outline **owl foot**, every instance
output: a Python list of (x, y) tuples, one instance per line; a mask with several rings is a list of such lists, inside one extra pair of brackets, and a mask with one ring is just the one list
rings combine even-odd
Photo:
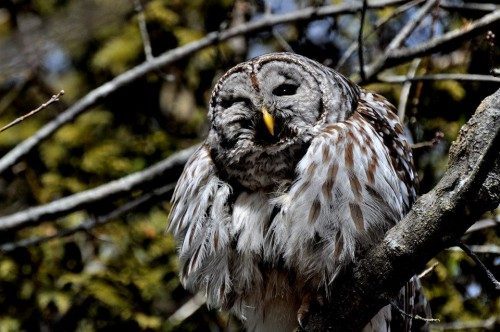
[(297, 319), (300, 327), (303, 328), (307, 322), (309, 317), (309, 312), (310, 310), (312, 297), (310, 293), (307, 293), (303, 298), (300, 306), (297, 313)]
[(324, 305), (324, 299), (322, 295), (315, 295), (311, 293), (306, 293), (303, 298), (300, 306), (297, 312), (297, 318), (300, 328), (304, 328), (307, 323), (309, 319), (311, 309), (319, 307)]

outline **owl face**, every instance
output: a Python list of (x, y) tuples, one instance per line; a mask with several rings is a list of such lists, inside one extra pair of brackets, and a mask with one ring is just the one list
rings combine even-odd
[(318, 134), (318, 128), (327, 121), (325, 106), (330, 101), (332, 93), (325, 97), (325, 75), (321, 70), (328, 69), (306, 58), (296, 55), (280, 53), (260, 57), (232, 68), (219, 80), (212, 95), (209, 113), (211, 128), (207, 141), (214, 161), (224, 169), (226, 177), (245, 187), (254, 190), (272, 186), (292, 177), (294, 168), (312, 138)]

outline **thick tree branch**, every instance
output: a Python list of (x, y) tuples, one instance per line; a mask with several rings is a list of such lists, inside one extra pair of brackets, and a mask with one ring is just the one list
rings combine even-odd
[(134, 190), (141, 189), (150, 186), (158, 187), (160, 184), (171, 183), (175, 183), (183, 168), (187, 160), (197, 147), (195, 146), (176, 153), (170, 157), (148, 168), (92, 189), (86, 190), (41, 206), (34, 207), (6, 216), (0, 218), (0, 231), (15, 229), (22, 227), (37, 225), (41, 222), (67, 214), (110, 199), (125, 195)]
[(442, 179), (433, 190), (419, 198), (405, 218), (387, 233), (382, 242), (371, 249), (347, 272), (337, 280), (332, 288), (332, 302), (321, 311), (312, 313), (305, 330), (314, 331), (336, 330), (341, 331), (359, 331), (377, 311), (395, 297), (399, 290), (411, 276), (421, 271), (427, 261), (444, 249), (455, 244), (458, 240), (481, 214), (496, 207), (500, 202), (500, 89), (495, 94), (485, 99), (478, 108), (475, 114), (461, 130), (459, 136), (450, 149), (450, 158), (449, 167)]

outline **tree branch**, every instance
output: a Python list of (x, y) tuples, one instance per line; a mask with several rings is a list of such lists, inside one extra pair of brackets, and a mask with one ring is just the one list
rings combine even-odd
[(60, 100), (58, 99), (64, 94), (64, 90), (61, 90), (60, 92), (54, 95), (52, 95), (50, 99), (46, 102), (40, 105), (40, 106), (26, 114), (17, 118), (13, 121), (6, 125), (1, 128), (0, 127), (0, 132), (2, 132), (10, 128), (23, 121), (27, 118), (37, 113), (46, 108), (53, 103)]
[(500, 9), (499, 5), (492, 3), (459, 3), (447, 1), (441, 1), (440, 6), (442, 8), (449, 11), (462, 12), (472, 12), (470, 13), (479, 12), (491, 12)]
[(421, 58), (416, 58), (411, 63), (406, 76), (402, 76), (407, 80), (405, 80), (402, 88), (401, 89), (399, 101), (398, 106), (398, 116), (401, 122), (401, 123), (405, 123), (404, 121), (408, 99), (409, 97), (412, 84), (411, 79), (415, 77), (416, 73), (421, 62)]
[(449, 330), (464, 331), (470, 330), (481, 331), (494, 331), (496, 324), (498, 320), (498, 317), (492, 316), (487, 319), (479, 321), (460, 321), (448, 323), (432, 324), (432, 328), (438, 331), (445, 331)]
[(448, 74), (445, 73), (441, 74), (433, 74), (418, 76), (406, 76), (402, 75), (386, 76), (385, 75), (377, 78), (377, 81), (388, 83), (393, 83), (397, 84), (415, 81), (440, 81), (444, 80), (467, 81), (487, 82), (496, 83), (500, 83), (500, 77), (496, 77), (491, 75), (475, 74), (454, 74), (456, 73)]
[(473, 250), (464, 243), (460, 241), (459, 243), (458, 241), (458, 247), (466, 253), (475, 263), (485, 278), (487, 280), (492, 284), (494, 288), (497, 292), (500, 291), (500, 283), (495, 277), (492, 272), (488, 269), (475, 253)]
[(478, 221), (475, 223), (468, 229), (466, 233), (471, 233), (488, 228), (493, 227), (500, 225), (500, 216), (496, 216), (496, 218), (487, 219), (483, 219)]
[(360, 24), (360, 26), (358, 34), (358, 57), (360, 72), (360, 76), (362, 81), (366, 80), (365, 70), (364, 69), (364, 55), (363, 48), (364, 50), (363, 41), (363, 34), (365, 19), (367, 9), (368, 5), (368, 1), (367, 0), (363, 0), (363, 5), (361, 13)]
[(488, 29), (494, 29), (499, 26), (500, 18), (500, 9), (498, 9), (469, 24), (460, 29), (451, 31), (441, 36), (424, 43), (415, 46), (410, 48), (396, 49), (391, 51), (383, 68), (394, 66), (408, 61), (416, 57), (420, 57), (437, 52), (451, 50), (466, 41), (482, 33)]
[[(439, 7), (449, 11), (462, 12), (483, 12), (488, 13), (500, 9), (500, 6), (495, 4), (469, 3), (463, 3), (459, 4), (447, 1), (439, 1)], [(399, 7), (389, 16), (378, 20), (372, 28), (372, 30), (368, 33), (367, 37), (372, 35), (388, 22), (398, 16), (402, 13), (424, 1), (425, 0), (413, 0)], [(358, 42), (353, 42), (344, 53), (336, 65), (334, 69), (339, 70), (356, 50), (358, 47)]]
[[(311, 21), (324, 17), (356, 13), (362, 9), (362, 4), (342, 4), (319, 7), (310, 7), (284, 14), (276, 15), (266, 15), (261, 19), (218, 32), (210, 32), (203, 38), (166, 52), (127, 71), (88, 93), (76, 103), (40, 129), (32, 136), (19, 144), (0, 159), (0, 174), (3, 173), (31, 151), (39, 144), (51, 135), (63, 125), (72, 121), (83, 112), (92, 107), (116, 90), (152, 72), (189, 56), (198, 51), (236, 36), (254, 33), (264, 30), (276, 25), (285, 23)], [(390, 6), (395, 6), (403, 3), (407, 0), (382, 0), (370, 4), (367, 8), (378, 9)]]
[(425, 3), (415, 15), (401, 30), (393, 39), (386, 48), (382, 56), (381, 56), (370, 64), (366, 70), (366, 79), (369, 80), (376, 76), (386, 65), (387, 61), (391, 55), (394, 51), (400, 48), (403, 43), (413, 32), (421, 23), (428, 14), (437, 4), (439, 0), (430, 0)]
[(448, 169), (439, 183), (433, 190), (419, 198), (405, 218), (387, 233), (384, 239), (377, 245), (369, 250), (353, 267), (337, 280), (332, 287), (331, 303), (319, 311), (313, 312), (305, 328), (306, 331), (325, 331), (334, 329), (340, 331), (359, 331), (380, 308), (388, 304), (408, 279), (420, 271), (428, 260), (444, 249), (455, 244), (458, 240), (481, 214), (498, 206), (500, 200), (500, 89), (495, 94), (485, 99), (478, 108), (475, 114), (461, 130), (459, 136), (450, 149), (450, 160)]
[(148, 31), (147, 29), (146, 18), (141, 0), (135, 0), (134, 3), (135, 9), (137, 13), (138, 24), (141, 35), (145, 57), (147, 62), (153, 60), (154, 56), (153, 56), (151, 43)]
[[(58, 129), (65, 124), (72, 121), (83, 112), (97, 104), (111, 93), (141, 77), (162, 67), (169, 65), (198, 51), (218, 43), (240, 35), (255, 33), (269, 28), (275, 25), (294, 22), (312, 21), (324, 17), (356, 13), (362, 10), (362, 4), (342, 4), (319, 7), (311, 7), (280, 15), (267, 15), (262, 19), (237, 26), (223, 31), (210, 33), (200, 40), (196, 41), (166, 52), (127, 71), (110, 81), (91, 91), (61, 114), (41, 128), (32, 136), (19, 144), (0, 159), (0, 174), (2, 174), (30, 152), (44, 140), (51, 136)], [(500, 10), (497, 10), (470, 24), (466, 29), (450, 32), (429, 42), (421, 44), (416, 48), (399, 50), (395, 49), (384, 56), (385, 60), (377, 63), (367, 75), (367, 80), (373, 77), (382, 69), (405, 62), (413, 57), (428, 54), (457, 46), (466, 40), (497, 24), (500, 19)], [(369, 4), (368, 9), (376, 9), (403, 4), (406, 0), (385, 0)], [(394, 41), (400, 40), (400, 33)]]
[[(411, 8), (426, 0), (413, 0), (395, 9), (393, 13), (387, 17), (379, 18), (377, 22), (372, 26), (366, 37), (369, 37), (376, 33), (382, 27), (390, 21)], [(334, 69), (338, 70), (342, 67), (359, 46), (357, 40), (349, 46), (340, 59), (336, 65)]]
[(96, 217), (90, 218), (82, 222), (78, 225), (70, 228), (64, 229), (52, 235), (47, 236), (33, 237), (0, 245), (0, 252), (10, 252), (19, 248), (25, 248), (43, 243), (53, 239), (65, 237), (81, 231), (89, 231), (95, 227), (106, 223), (138, 208), (147, 204), (150, 204), (156, 201), (172, 194), (175, 184), (170, 184), (151, 191), (141, 196), (122, 205), (108, 213)]
[(58, 217), (110, 199), (125, 195), (133, 190), (142, 189), (152, 184), (175, 183), (183, 168), (187, 160), (198, 146), (195, 146), (178, 152), (166, 159), (148, 168), (92, 189), (86, 190), (41, 206), (34, 207), (6, 216), (0, 218), (0, 231), (19, 229), (20, 227), (33, 226), (38, 224), (45, 220)]

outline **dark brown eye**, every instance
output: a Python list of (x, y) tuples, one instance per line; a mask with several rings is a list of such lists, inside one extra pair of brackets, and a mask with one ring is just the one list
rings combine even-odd
[(250, 100), (248, 98), (242, 97), (233, 97), (235, 98), (222, 99), (220, 103), (221, 106), (225, 109), (226, 109), (232, 106), (237, 103), (242, 103), (246, 104), (250, 103)]
[(282, 84), (274, 89), (272, 93), (277, 96), (295, 95), (293, 94), (295, 94), (298, 88), (298, 86), (297, 85), (289, 84)]

